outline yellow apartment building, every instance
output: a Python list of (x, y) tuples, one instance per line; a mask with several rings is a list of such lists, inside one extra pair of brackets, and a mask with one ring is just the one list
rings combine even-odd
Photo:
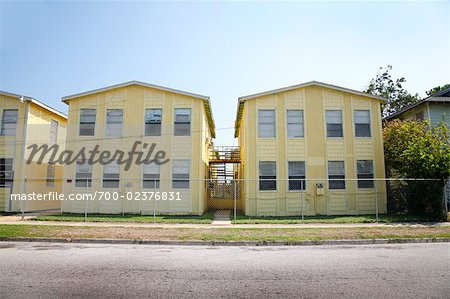
[[(215, 129), (209, 97), (141, 82), (133, 81), (64, 97), (62, 101), (69, 106), (69, 113), (66, 146), (77, 153), (84, 148), (91, 149), (98, 145), (99, 151), (108, 151), (112, 153), (118, 150), (127, 153), (137, 143), (143, 153), (154, 144), (154, 152), (163, 151), (166, 155), (162, 160), (167, 162), (163, 164), (149, 163), (145, 165), (132, 164), (128, 169), (117, 160), (107, 164), (91, 163), (87, 160), (65, 166), (63, 190), (65, 195), (86, 193), (93, 194), (97, 193), (95, 200), (88, 201), (76, 200), (67, 200), (62, 203), (63, 212), (82, 213), (86, 210), (91, 213), (117, 214), (121, 213), (150, 214), (154, 211), (159, 214), (203, 214), (207, 207), (208, 149), (215, 135)], [(160, 192), (160, 200), (144, 198), (143, 192)], [(107, 200), (104, 194), (99, 196), (98, 192), (107, 192), (111, 198)], [(143, 149), (144, 143), (149, 145), (147, 149)], [(174, 198), (167, 192), (175, 192)]]
[[(0, 212), (18, 212), (22, 207), (26, 211), (32, 211), (54, 209), (60, 209), (60, 201), (54, 200), (29, 200), (22, 202), (11, 198), (11, 193), (22, 194), (26, 191), (38, 194), (45, 194), (51, 192), (62, 192), (62, 166), (48, 163), (48, 157), (39, 164), (36, 157), (31, 160), (27, 147), (34, 144), (38, 146), (45, 145), (57, 145), (64, 151), (65, 141), (67, 116), (60, 112), (33, 98), (0, 90)], [(26, 176), (27, 182), (23, 182)]]
[(235, 126), (235, 136), (238, 140), (240, 152), (239, 178), (244, 180), (240, 189), (243, 209), (246, 215), (269, 215), (276, 216), (301, 215), (348, 215), (382, 213), (386, 213), (386, 182), (375, 180), (385, 178), (385, 174), (380, 105), (384, 99), (370, 94), (319, 82), (312, 82), (260, 93), (239, 98)]

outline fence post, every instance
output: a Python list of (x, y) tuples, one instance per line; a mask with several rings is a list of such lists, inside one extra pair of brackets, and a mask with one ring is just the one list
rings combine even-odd
[(21, 205), (21, 219), (23, 222), (24, 218), (25, 206), (27, 198), (26, 185), (27, 187), (27, 178), (25, 175), (24, 180), (24, 188), (25, 200), (22, 200)]
[(87, 222), (87, 218), (88, 202), (88, 195), (87, 197), (89, 184), (89, 179), (87, 179), (86, 182), (86, 189), (85, 204), (85, 215), (84, 222)]
[(304, 192), (303, 185), (304, 181), (302, 179), (301, 182), (301, 188), (300, 192), (301, 196), (301, 215), (303, 221), (304, 219), (304, 199), (303, 190)]
[(378, 191), (377, 193), (378, 185), (378, 180), (375, 180), (375, 206), (376, 218), (376, 222), (380, 221), (379, 220), (378, 211)]
[(154, 180), (154, 190), (153, 199), (154, 201), (153, 206), (153, 222), (155, 225), (156, 221), (156, 180)]
[(236, 220), (237, 208), (237, 191), (236, 178), (234, 181), (234, 224), (236, 224)]

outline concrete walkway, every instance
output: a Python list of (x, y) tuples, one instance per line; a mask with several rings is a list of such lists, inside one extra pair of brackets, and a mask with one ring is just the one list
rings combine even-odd
[(217, 210), (214, 215), (214, 219), (212, 223), (212, 225), (228, 226), (231, 225), (230, 215), (231, 211), (229, 210)]

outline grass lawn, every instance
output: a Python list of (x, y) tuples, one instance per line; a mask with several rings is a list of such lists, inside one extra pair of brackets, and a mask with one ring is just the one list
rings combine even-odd
[(425, 238), (450, 238), (450, 227), (429, 226), (425, 227), (386, 227), (354, 228), (241, 228), (141, 228), (107, 227), (58, 226), (36, 225), (4, 224), (0, 226), (0, 238), (29, 237), (48, 237), (52, 238), (101, 239), (142, 240), (194, 241), (261, 241), (269, 242), (276, 241), (287, 242), (333, 240), (346, 239), (377, 239), (381, 238), (392, 239)]
[[(200, 216), (192, 215), (177, 215), (163, 216), (157, 215), (154, 220), (153, 216), (145, 215), (116, 215), (94, 214), (88, 214), (87, 221), (90, 222), (128, 222), (147, 223), (151, 223), (155, 220), (156, 223), (181, 223), (204, 224), (211, 224), (214, 217), (214, 213), (206, 213)], [(31, 219), (31, 220), (42, 221), (61, 221), (80, 222), (84, 222), (84, 214), (61, 214), (57, 215), (38, 216)]]
[[(302, 221), (301, 216), (266, 216), (268, 217), (260, 216), (253, 216), (237, 215), (236, 224), (296, 224), (319, 223), (339, 224), (352, 223), (377, 223), (375, 215), (340, 216), (305, 216)], [(397, 215), (379, 215), (378, 222), (383, 223), (410, 222), (431, 222), (429, 218), (421, 216)], [(233, 215), (231, 215), (231, 220), (233, 220)]]

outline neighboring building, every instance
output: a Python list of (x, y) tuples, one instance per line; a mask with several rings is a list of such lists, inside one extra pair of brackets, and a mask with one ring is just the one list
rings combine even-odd
[[(27, 211), (43, 210), (60, 208), (60, 202), (55, 200), (26, 201), (23, 206), (19, 200), (11, 200), (10, 193), (24, 193), (25, 189), (29, 192), (45, 194), (52, 191), (61, 192), (62, 188), (62, 166), (48, 164), (48, 158), (38, 165), (35, 158), (31, 164), (25, 163), (29, 156), (28, 146), (32, 144), (42, 145), (47, 144), (59, 144), (64, 150), (67, 116), (33, 98), (7, 92), (0, 91), (0, 207), (0, 211), (18, 211), (23, 207)], [(28, 179), (25, 187), (24, 176)]]
[(242, 205), (246, 215), (300, 215), (302, 211), (306, 215), (340, 215), (371, 214), (377, 210), (381, 213), (386, 213), (386, 185), (384, 181), (369, 180), (373, 178), (385, 178), (385, 174), (380, 105), (384, 98), (365, 93), (323, 83), (313, 81), (307, 83), (239, 98), (235, 129), (235, 135), (239, 140), (241, 163), (239, 176), (246, 181), (241, 188)]
[[(64, 194), (104, 191), (121, 195), (117, 200), (98, 200), (87, 203), (89, 213), (125, 213), (152, 214), (154, 207), (158, 214), (201, 214), (207, 209), (206, 180), (208, 173), (208, 149), (215, 135), (214, 122), (208, 97), (168, 88), (135, 81), (116, 85), (65, 97), (62, 99), (69, 107), (69, 113), (67, 139), (67, 147), (78, 152), (82, 147), (91, 148), (95, 145), (99, 145), (101, 150), (109, 150), (113, 152), (117, 149), (127, 152), (133, 147), (133, 143), (137, 141), (149, 144), (156, 143), (155, 151), (162, 150), (167, 153), (168, 163), (158, 166), (153, 163), (146, 166), (133, 164), (129, 170), (125, 170), (123, 165), (72, 165), (64, 166)], [(179, 192), (179, 200), (128, 200), (127, 195), (142, 191)], [(62, 205), (63, 212), (81, 213), (85, 211), (85, 201), (65, 201)]]
[[(408, 120), (416, 119), (414, 120), (428, 120), (433, 127), (443, 122), (450, 128), (450, 88), (447, 88), (430, 96), (410, 105), (391, 115), (384, 119), (388, 121), (395, 119)], [(447, 200), (447, 204), (450, 208), (450, 177), (445, 188), (445, 196)]]
[(397, 119), (408, 120), (412, 119), (421, 120), (428, 120), (430, 124), (435, 126), (441, 122), (445, 122), (449, 128), (450, 126), (450, 88), (441, 91), (419, 101), (410, 105), (391, 115), (385, 118), (385, 120), (390, 120)]

